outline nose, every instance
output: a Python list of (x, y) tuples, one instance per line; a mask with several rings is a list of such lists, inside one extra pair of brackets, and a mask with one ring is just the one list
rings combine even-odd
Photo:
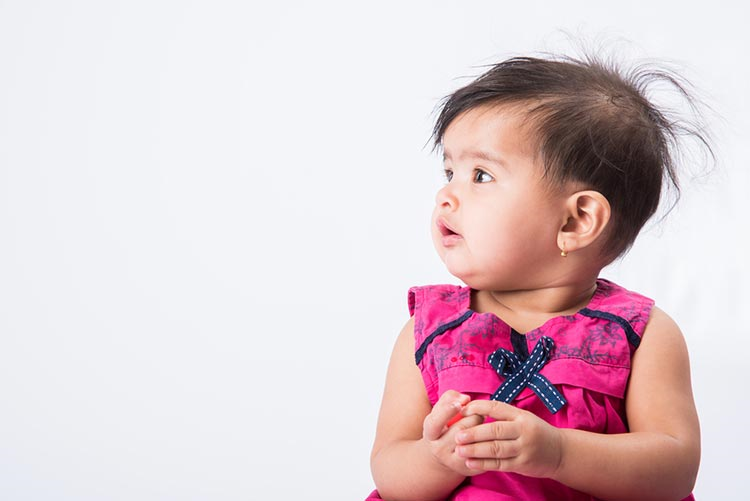
[(458, 207), (458, 199), (454, 187), (451, 183), (447, 183), (437, 192), (436, 199), (436, 206), (445, 210), (456, 210)]

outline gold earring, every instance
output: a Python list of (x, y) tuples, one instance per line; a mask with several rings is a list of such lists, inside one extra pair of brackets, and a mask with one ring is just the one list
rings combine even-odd
[(561, 256), (563, 257), (567, 257), (567, 253), (565, 249), (565, 242), (563, 242), (561, 252)]

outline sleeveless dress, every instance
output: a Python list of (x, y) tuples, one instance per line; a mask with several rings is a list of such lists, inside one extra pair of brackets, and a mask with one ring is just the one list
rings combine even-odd
[[(654, 301), (599, 278), (596, 290), (588, 305), (573, 315), (555, 317), (522, 336), (492, 313), (479, 313), (471, 310), (471, 288), (452, 285), (441, 285), (410, 288), (408, 298), (410, 313), (414, 316), (415, 360), (420, 369), (430, 402), (434, 405), (448, 388), (468, 394), (474, 399), (496, 399), (529, 411), (558, 428), (572, 428), (599, 433), (623, 433), (628, 431), (624, 400), (633, 354), (639, 344)], [(447, 498), (454, 501), (499, 501), (526, 500), (592, 501), (596, 498), (549, 479), (528, 477), (513, 473), (488, 472), (468, 478)], [(375, 490), (366, 501), (381, 499)]]

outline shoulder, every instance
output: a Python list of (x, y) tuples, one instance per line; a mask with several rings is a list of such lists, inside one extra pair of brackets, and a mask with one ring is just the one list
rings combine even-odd
[(414, 287), (409, 289), (408, 298), (409, 311), (414, 321), (414, 333), (418, 342), (422, 341), (424, 337), (428, 335), (440, 326), (459, 317), (470, 308), (471, 288), (455, 285), (443, 284)]
[(471, 292), (470, 288), (451, 284), (440, 284), (436, 285), (415, 286), (410, 288), (408, 292), (408, 300), (409, 310), (411, 315), (415, 314), (416, 309), (436, 305), (444, 307), (450, 307), (450, 305), (457, 305), (468, 304)]
[(597, 289), (591, 303), (597, 309), (608, 311), (614, 314), (635, 319), (640, 318), (645, 324), (649, 317), (650, 311), (654, 304), (654, 300), (634, 291), (625, 288), (606, 279), (597, 279)]
[(675, 321), (666, 313), (658, 307), (654, 307), (643, 335), (641, 345), (634, 355), (632, 362), (631, 387), (638, 387), (639, 382), (643, 382), (645, 386), (653, 387), (654, 380), (679, 382), (680, 386), (686, 383), (689, 388), (690, 376), (689, 359), (686, 341), (681, 330)]
[(681, 330), (676, 322), (665, 312), (660, 308), (655, 306), (651, 309), (651, 313), (644, 331), (641, 345), (639, 352), (643, 350), (647, 351), (668, 352), (687, 357), (687, 349), (685, 340)]
[(597, 284), (597, 289), (588, 307), (581, 310), (582, 315), (619, 324), (624, 331), (631, 346), (637, 348), (648, 324), (654, 305), (653, 300), (641, 294), (634, 292), (605, 279), (598, 279)]

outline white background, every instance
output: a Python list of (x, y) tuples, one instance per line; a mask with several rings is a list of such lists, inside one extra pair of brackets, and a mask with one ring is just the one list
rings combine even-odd
[(440, 161), (426, 146), (438, 100), (482, 71), (480, 67), (513, 55), (572, 49), (568, 34), (621, 55), (672, 61), (702, 91), (720, 159), (710, 174), (694, 178), (703, 166), (685, 166), (683, 200), (662, 224), (651, 224), (628, 256), (602, 274), (655, 299), (682, 326), (691, 351), (694, 388), (703, 430), (703, 458), (695, 495), (703, 499), (737, 499), (745, 489), (750, 441), (745, 425), (748, 408), (748, 236), (748, 140), (750, 128), (747, 10), (738, 2), (722, 8), (682, 2), (412, 2), (0, 1), (0, 500), (148, 500), (363, 499), (372, 488), (368, 459), (388, 357), (396, 335), (407, 318), (406, 291), (410, 285), (451, 281), (432, 250), (427, 225), (435, 190), (440, 186)]

